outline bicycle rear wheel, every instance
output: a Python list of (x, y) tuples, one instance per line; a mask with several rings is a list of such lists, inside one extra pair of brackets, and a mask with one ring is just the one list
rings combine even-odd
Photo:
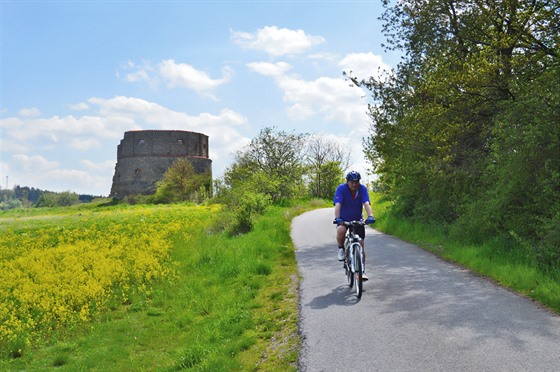
[(354, 246), (354, 281), (357, 298), (361, 298), (363, 290), (363, 283), (362, 279), (363, 271), (363, 258), (361, 250), (361, 246)]

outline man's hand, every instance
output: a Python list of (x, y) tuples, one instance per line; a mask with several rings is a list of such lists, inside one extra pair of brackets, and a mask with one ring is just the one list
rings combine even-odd
[(370, 224), (376, 223), (375, 222), (375, 218), (372, 216), (368, 216), (366, 220), (365, 219), (365, 223), (369, 225)]
[(334, 219), (334, 223), (337, 225), (339, 225), (343, 223), (343, 219), (342, 219), (339, 217)]

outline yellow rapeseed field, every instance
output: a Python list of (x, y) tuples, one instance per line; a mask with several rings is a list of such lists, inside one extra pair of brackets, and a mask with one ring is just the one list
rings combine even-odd
[(18, 350), (12, 350), (26, 345), (60, 327), (87, 321), (116, 304), (127, 303), (132, 292), (148, 295), (153, 282), (173, 275), (173, 263), (170, 258), (171, 236), (180, 232), (187, 239), (188, 226), (197, 226), (197, 221), (208, 216), (214, 207), (172, 206), (133, 207), (101, 211), (87, 211), (74, 215), (48, 215), (30, 218), (15, 218), (2, 222), (3, 226), (0, 232), (0, 348), (17, 355)]

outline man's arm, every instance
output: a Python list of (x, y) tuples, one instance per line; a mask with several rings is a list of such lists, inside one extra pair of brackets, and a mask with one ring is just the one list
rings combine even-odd
[(341, 203), (335, 203), (334, 210), (334, 215), (335, 219), (340, 217)]
[[(364, 204), (364, 207), (367, 213), (368, 218), (369, 216), (373, 216), (373, 213), (370, 203), (366, 201)], [(335, 207), (336, 209), (336, 206)]]

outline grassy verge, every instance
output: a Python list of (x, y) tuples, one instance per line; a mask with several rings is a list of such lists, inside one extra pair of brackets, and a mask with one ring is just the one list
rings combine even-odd
[[(179, 219), (182, 225), (167, 237), (171, 245), (169, 262), (173, 262), (174, 275), (150, 282), (150, 289), (146, 291), (129, 291), (125, 299), (113, 300), (110, 306), (87, 321), (70, 323), (42, 333), (17, 354), (3, 353), (0, 362), (0, 370), (43, 370), (53, 368), (65, 371), (86, 370), (176, 370), (184, 369), (202, 371), (257, 370), (276, 371), (296, 370), (300, 341), (297, 328), (297, 298), (298, 273), (289, 233), (292, 217), (306, 210), (319, 206), (305, 203), (297, 207), (273, 207), (257, 221), (251, 234), (233, 237), (212, 231), (211, 215), (219, 215), (216, 211), (203, 207), (178, 206), (183, 217)], [(148, 210), (157, 207), (129, 206), (102, 207), (107, 224), (96, 211), (81, 210), (79, 215), (69, 209), (48, 211), (46, 216), (34, 211), (33, 216), (2, 216), (5, 228), (28, 234), (55, 227), (58, 231), (66, 231), (79, 228), (78, 220), (89, 213), (94, 213), (97, 225), (108, 226), (117, 225), (125, 213), (127, 221), (144, 219)], [(176, 226), (177, 218), (165, 220), (158, 216), (158, 225), (172, 223)], [(163, 210), (167, 216), (171, 209)], [(0, 343), (0, 349), (7, 346)]]
[(390, 203), (385, 200), (378, 194), (371, 194), (377, 220), (375, 227), (382, 231), (418, 245), (427, 250), (447, 260), (457, 263), (502, 285), (539, 302), (556, 313), (560, 313), (560, 268), (545, 270), (539, 268), (534, 261), (526, 253), (524, 247), (512, 245), (511, 241), (498, 238), (480, 245), (465, 245), (448, 237), (444, 228), (396, 217), (389, 212)]

